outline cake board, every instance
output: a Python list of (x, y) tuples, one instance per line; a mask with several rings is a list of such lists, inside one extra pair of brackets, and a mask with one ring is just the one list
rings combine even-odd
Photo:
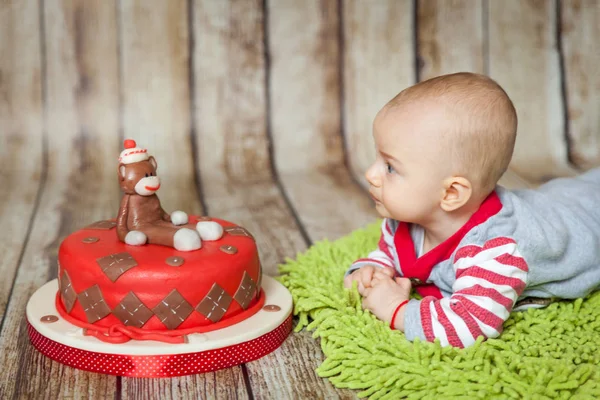
[(55, 299), (59, 284), (56, 279), (47, 283), (36, 291), (27, 304), (26, 312), (29, 335), (33, 346), (44, 355), (60, 363), (83, 370), (112, 375), (132, 377), (170, 377), (188, 375), (219, 370), (255, 360), (264, 356), (278, 348), (292, 330), (292, 297), (288, 290), (273, 278), (263, 275), (261, 284), (265, 297), (265, 304), (256, 314), (234, 325), (211, 332), (188, 334), (186, 343), (178, 344), (169, 344), (148, 340), (133, 340), (117, 345), (101, 341), (96, 338), (84, 335), (83, 329), (71, 324), (60, 316), (55, 305)]

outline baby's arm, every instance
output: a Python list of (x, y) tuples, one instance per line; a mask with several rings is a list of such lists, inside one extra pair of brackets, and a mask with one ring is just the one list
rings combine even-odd
[(455, 253), (454, 268), (456, 275), (452, 296), (438, 300), (433, 297), (425, 297), (422, 301), (412, 300), (402, 309), (405, 334), (408, 340), (412, 340), (417, 337), (431, 341), (438, 337), (442, 346), (451, 345), (457, 347), (467, 347), (473, 344), (478, 336), (489, 338), (498, 337), (502, 331), (504, 323), (509, 316), (514, 304), (525, 288), (527, 283), (528, 267), (518, 250), (515, 241), (509, 238), (500, 237), (489, 241), (482, 247), (472, 245), (461, 248)]
[(344, 276), (347, 276), (357, 270), (364, 266), (371, 265), (380, 268), (388, 268), (393, 271), (395, 276), (399, 272), (395, 265), (393, 254), (394, 250), (394, 242), (392, 230), (391, 230), (389, 221), (387, 218), (383, 220), (381, 227), (381, 234), (377, 249), (371, 252), (367, 257), (356, 260), (350, 267)]

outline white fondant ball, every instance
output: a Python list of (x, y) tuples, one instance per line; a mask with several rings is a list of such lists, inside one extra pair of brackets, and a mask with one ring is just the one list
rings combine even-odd
[(171, 222), (175, 225), (182, 225), (187, 224), (189, 220), (188, 216), (185, 212), (178, 210), (173, 212), (172, 212), (170, 216), (171, 218)]
[(126, 236), (125, 239), (125, 243), (129, 245), (134, 245), (136, 246), (145, 244), (147, 240), (147, 236), (142, 232), (133, 230), (135, 231), (129, 231)]
[(174, 241), (174, 249), (181, 251), (191, 251), (196, 250), (201, 248), (201, 241), (200, 237), (197, 232), (191, 229), (186, 228), (182, 228), (177, 231), (173, 237)]
[(197, 223), (196, 228), (202, 240), (210, 241), (214, 241), (220, 239), (223, 235), (223, 227), (219, 223), (212, 221), (201, 221)]

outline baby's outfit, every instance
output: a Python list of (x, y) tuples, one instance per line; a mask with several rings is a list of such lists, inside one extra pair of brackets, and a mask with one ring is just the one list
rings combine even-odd
[(509, 191), (499, 186), (486, 199), (465, 225), (448, 239), (425, 254), (422, 250), (424, 231), (421, 227), (390, 219), (384, 219), (378, 247), (365, 258), (357, 260), (350, 268), (347, 274), (365, 265), (375, 265), (385, 268), (393, 268), (398, 275), (409, 278), (422, 300), (411, 299), (404, 309), (404, 325), (406, 338), (413, 341), (416, 337), (430, 341), (438, 338), (442, 346), (469, 347), (480, 334), (487, 338), (498, 337), (507, 318), (518, 300), (531, 297), (550, 299), (558, 298), (571, 299), (583, 297), (600, 287), (600, 167), (576, 177), (555, 179), (534, 190)]

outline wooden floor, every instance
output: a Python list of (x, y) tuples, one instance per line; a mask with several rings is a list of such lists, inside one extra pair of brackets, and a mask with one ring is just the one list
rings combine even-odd
[[(93, 374), (60, 365), (38, 354), (29, 344), (23, 312), (28, 299), (37, 288), (56, 277), (58, 245), (67, 234), (90, 222), (115, 216), (120, 196), (116, 178), (116, 161), (124, 138), (133, 138), (156, 157), (163, 184), (159, 193), (164, 209), (218, 216), (246, 227), (256, 236), (265, 272), (276, 276), (278, 264), (324, 238), (336, 239), (376, 219), (362, 176), (373, 155), (369, 126), (377, 109), (398, 90), (428, 76), (462, 69), (489, 73), (503, 84), (523, 112), (521, 137), (513, 169), (502, 182), (510, 187), (521, 187), (550, 176), (570, 174), (599, 162), (597, 115), (600, 88), (590, 94), (589, 87), (600, 87), (594, 54), (600, 54), (597, 41), (600, 17), (597, 2), (515, 1), (412, 1), (378, 0), (376, 7), (362, 0), (261, 1), (182, 0), (168, 1), (9, 0), (0, 2), (0, 341), (0, 398), (161, 398), (355, 398), (355, 391), (337, 389), (313, 372), (323, 359), (318, 343), (306, 332), (291, 335), (280, 349), (257, 361), (214, 373), (170, 379), (134, 379)], [(559, 26), (563, 26), (562, 46), (558, 54), (554, 41)]]

